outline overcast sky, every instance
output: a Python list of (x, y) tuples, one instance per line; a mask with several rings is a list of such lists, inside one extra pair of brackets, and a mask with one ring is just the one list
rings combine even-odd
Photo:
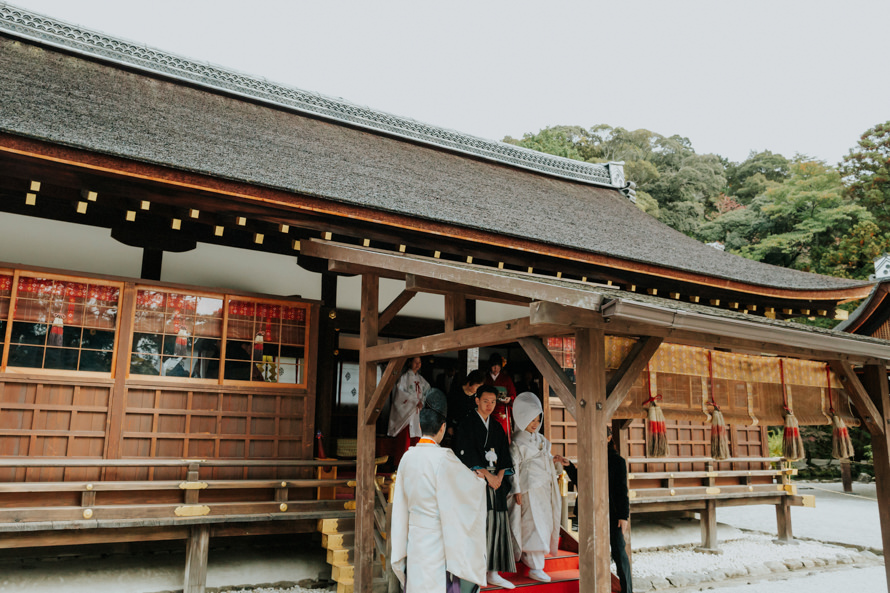
[(739, 162), (754, 150), (769, 149), (789, 157), (799, 152), (836, 164), (868, 128), (890, 119), (890, 76), (887, 71), (889, 4), (888, 0), (832, 2), (811, 0), (593, 1), (450, 1), (218, 0), (14, 0), (11, 4), (163, 50), (414, 119), (495, 140), (562, 124), (588, 127), (599, 123), (689, 137), (698, 153), (716, 153)]

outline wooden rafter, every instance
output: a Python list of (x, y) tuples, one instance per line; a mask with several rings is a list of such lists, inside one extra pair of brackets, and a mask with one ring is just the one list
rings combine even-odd
[(383, 405), (398, 380), (401, 370), (405, 363), (406, 358), (395, 358), (390, 360), (374, 392), (370, 397), (363, 412), (363, 420), (366, 425), (371, 425), (375, 424), (382, 410)]
[(661, 337), (642, 337), (633, 347), (624, 360), (615, 374), (607, 384), (606, 417), (610, 419), (624, 400), (635, 382), (663, 341)]
[[(630, 337), (651, 336), (664, 338), (664, 342), (714, 348), (720, 348), (748, 353), (767, 353), (821, 361), (842, 360), (851, 363), (863, 364), (880, 363), (885, 355), (890, 360), (890, 349), (884, 346), (861, 343), (841, 336), (809, 334), (805, 331), (782, 327), (760, 326), (761, 337), (746, 337), (738, 333), (743, 329), (752, 332), (751, 326), (741, 323), (720, 323), (724, 321), (735, 322), (716, 317), (712, 319), (720, 326), (708, 326), (704, 321), (700, 327), (693, 329), (618, 318), (607, 318), (595, 311), (563, 306), (546, 302), (535, 302), (530, 305), (530, 320), (533, 325), (540, 324), (577, 328), (607, 328), (610, 335), (621, 335)], [(692, 317), (679, 312), (664, 313), (684, 318)], [(810, 346), (797, 345), (793, 342), (806, 343)], [(697, 318), (707, 317), (700, 313)], [(875, 354), (865, 353), (874, 350)]]
[(438, 294), (461, 293), (468, 299), (515, 305), (526, 305), (532, 302), (530, 298), (508, 294), (498, 291), (478, 288), (441, 280), (419, 276), (415, 274), (407, 274), (406, 279), (406, 287), (417, 291)]
[(568, 377), (564, 371), (544, 345), (541, 339), (536, 337), (524, 337), (517, 341), (560, 399), (568, 412), (575, 418), (577, 413), (576, 408), (576, 392), (574, 383)]
[(854, 406), (864, 420), (869, 431), (874, 436), (883, 435), (885, 431), (885, 424), (882, 414), (875, 405), (868, 393), (856, 374), (852, 366), (848, 362), (835, 360), (829, 362), (831, 369), (841, 378)]
[(404, 290), (397, 296), (395, 298), (378, 317), (379, 329), (381, 329), (387, 325), (404, 307), (408, 303), (416, 296), (416, 292), (409, 290)]
[(367, 360), (377, 362), (399, 357), (423, 356), (470, 348), (491, 346), (513, 342), (523, 337), (534, 336), (558, 335), (566, 332), (564, 327), (542, 324), (532, 325), (527, 318), (512, 320), (468, 328), (424, 337), (368, 347), (366, 352)]

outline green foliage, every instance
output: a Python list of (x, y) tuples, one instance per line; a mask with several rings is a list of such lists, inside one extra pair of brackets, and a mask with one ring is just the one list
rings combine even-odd
[(873, 272), (872, 261), (890, 248), (890, 121), (866, 131), (845, 159), (840, 170), (799, 154), (792, 160), (772, 151), (751, 152), (747, 159), (737, 164), (715, 155), (696, 153), (689, 139), (678, 135), (666, 136), (644, 129), (633, 130), (601, 124), (588, 128), (577, 126), (554, 126), (518, 139), (504, 138), (506, 142), (564, 157), (590, 162), (625, 161), (625, 177), (637, 184), (637, 207), (674, 228), (704, 242), (722, 241), (728, 251), (771, 264), (842, 277), (865, 278)]
[(842, 162), (842, 171), (849, 184), (848, 191), (850, 198), (869, 210), (874, 216), (877, 224), (883, 233), (890, 231), (890, 121), (872, 127), (861, 136), (856, 149), (852, 149)]

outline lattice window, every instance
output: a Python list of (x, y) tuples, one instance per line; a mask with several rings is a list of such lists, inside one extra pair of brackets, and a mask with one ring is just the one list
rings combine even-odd
[(15, 283), (15, 290), (7, 302), (12, 302), (12, 327), (8, 329), (9, 345), (6, 366), (56, 370), (97, 372), (110, 375), (113, 365), (117, 319), (121, 285), (117, 283), (107, 283), (83, 279), (73, 279), (47, 275), (35, 276), (21, 273)]
[(305, 385), (305, 351), (308, 327), (307, 320), (308, 305), (221, 295), (175, 292), (153, 288), (137, 290), (135, 326), (130, 367), (130, 376), (141, 375), (172, 377), (214, 381), (243, 381)]

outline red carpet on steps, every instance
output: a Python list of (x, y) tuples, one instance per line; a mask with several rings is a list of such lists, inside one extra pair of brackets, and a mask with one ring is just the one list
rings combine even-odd
[[(553, 579), (548, 583), (544, 583), (528, 578), (528, 568), (521, 563), (517, 563), (517, 573), (499, 573), (516, 586), (516, 590), (522, 593), (579, 593), (579, 559), (577, 553), (561, 550), (556, 556), (547, 556), (544, 571)], [(613, 573), (612, 578), (612, 592), (620, 592), (620, 586), (617, 578)], [(491, 587), (482, 588), (482, 591), (503, 591), (500, 587)]]

